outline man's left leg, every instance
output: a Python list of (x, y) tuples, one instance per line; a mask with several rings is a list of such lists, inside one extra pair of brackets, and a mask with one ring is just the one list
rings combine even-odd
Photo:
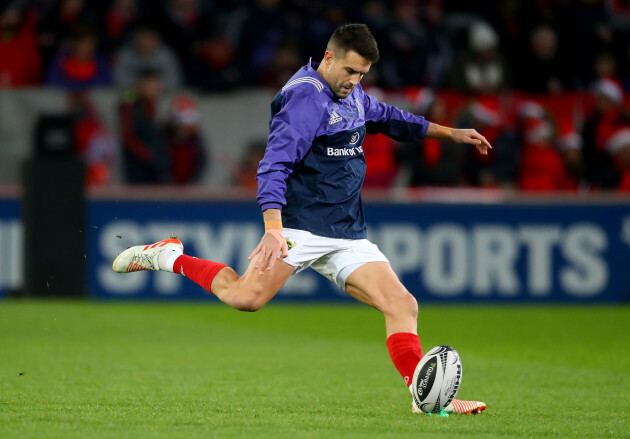
[[(407, 387), (411, 386), (415, 369), (422, 356), (421, 344), (417, 332), (418, 305), (416, 300), (400, 281), (388, 262), (368, 262), (355, 270), (348, 276), (345, 282), (345, 290), (354, 298), (381, 311), (385, 317), (388, 350), (393, 363), (405, 381)], [(486, 408), (486, 404), (475, 401), (464, 401), (455, 400), (446, 408), (446, 412), (463, 413), (479, 413)]]

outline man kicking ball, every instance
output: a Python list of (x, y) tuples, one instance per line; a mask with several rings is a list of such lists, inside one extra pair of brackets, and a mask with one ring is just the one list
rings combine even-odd
[[(218, 297), (221, 301), (238, 310), (257, 311), (273, 298), (291, 275), (310, 267), (331, 280), (354, 298), (381, 311), (385, 317), (388, 351), (395, 366), (409, 387), (422, 352), (417, 330), (418, 305), (414, 296), (407, 291), (378, 247), (366, 239), (366, 227), (360, 192), (366, 169), (362, 144), (366, 133), (382, 133), (400, 141), (410, 141), (426, 137), (473, 145), (484, 155), (492, 147), (483, 136), (473, 129), (453, 129), (428, 122), (423, 118), (380, 102), (363, 91), (360, 81), (379, 57), (378, 45), (366, 25), (346, 24), (336, 29), (329, 41), (321, 64), (309, 63), (298, 71), (276, 95), (271, 104), (270, 130), (266, 152), (258, 167), (258, 202), (264, 219), (265, 233), (249, 257), (251, 261), (245, 273), (240, 276), (231, 268), (222, 263), (199, 259), (183, 254), (183, 244), (174, 237), (151, 245), (131, 247), (120, 254), (112, 265), (116, 272), (125, 273), (143, 270), (161, 270), (184, 275)], [(452, 413), (479, 413), (487, 407), (483, 402), (454, 400), (445, 410)]]

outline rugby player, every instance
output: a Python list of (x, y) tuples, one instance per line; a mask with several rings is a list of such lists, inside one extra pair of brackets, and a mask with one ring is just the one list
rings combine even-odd
[[(270, 132), (265, 154), (259, 165), (257, 175), (258, 188), (257, 199), (264, 219), (265, 233), (249, 257), (251, 261), (245, 273), (240, 276), (231, 268), (222, 263), (199, 259), (183, 254), (183, 244), (174, 237), (151, 245), (130, 247), (114, 259), (113, 268), (116, 272), (125, 273), (143, 270), (161, 270), (186, 276), (238, 311), (257, 311), (273, 298), (291, 275), (310, 267), (329, 279), (354, 298), (381, 311), (385, 318), (388, 350), (392, 361), (408, 387), (422, 355), (417, 329), (418, 304), (413, 295), (404, 287), (381, 251), (366, 238), (366, 227), (360, 192), (366, 169), (362, 144), (366, 133), (382, 133), (400, 141), (431, 138), (471, 145), (486, 155), (491, 146), (483, 136), (473, 129), (457, 129), (441, 126), (377, 100), (363, 91), (360, 81), (379, 57), (378, 45), (365, 24), (345, 24), (336, 29), (329, 41), (322, 62), (318, 64), (310, 62), (299, 70), (276, 95), (271, 104)], [(455, 413), (479, 413), (487, 407), (483, 402), (455, 400), (444, 410)]]

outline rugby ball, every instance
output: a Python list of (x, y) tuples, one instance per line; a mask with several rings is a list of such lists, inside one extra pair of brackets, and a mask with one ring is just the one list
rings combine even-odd
[(456, 350), (447, 345), (440, 345), (427, 352), (415, 368), (411, 389), (414, 402), (418, 409), (426, 413), (438, 413), (454, 399), (460, 387), (462, 375), (462, 363)]

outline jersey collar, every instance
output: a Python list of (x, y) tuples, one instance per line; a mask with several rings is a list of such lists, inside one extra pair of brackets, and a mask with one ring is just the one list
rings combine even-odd
[(324, 79), (317, 71), (318, 68), (321, 63), (315, 62), (315, 64), (312, 60), (311, 56), (306, 66), (306, 71), (311, 75), (315, 77), (322, 82), (325, 86), (324, 91), (329, 95), (330, 95), (333, 100), (340, 100), (334, 96), (328, 84)]

